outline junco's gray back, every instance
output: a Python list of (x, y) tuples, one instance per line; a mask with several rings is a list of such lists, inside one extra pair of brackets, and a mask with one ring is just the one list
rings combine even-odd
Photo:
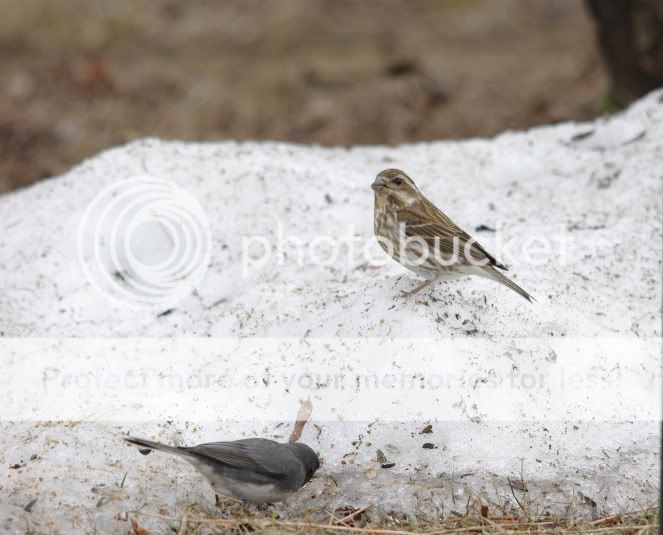
[(319, 467), (319, 459), (311, 448), (301, 443), (279, 443), (271, 440), (258, 438), (243, 439), (235, 441), (207, 443), (191, 447), (173, 447), (144, 439), (129, 437), (125, 441), (147, 448), (177, 455), (187, 460), (206, 477), (218, 495), (230, 497), (254, 503), (261, 503), (282, 501), (288, 493), (295, 491), (308, 482)]

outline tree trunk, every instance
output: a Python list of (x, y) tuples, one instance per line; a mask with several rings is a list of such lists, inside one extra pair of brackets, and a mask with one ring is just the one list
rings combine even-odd
[(599, 43), (611, 80), (611, 98), (617, 105), (624, 106), (663, 84), (663, 0), (586, 0), (587, 5), (597, 25)]

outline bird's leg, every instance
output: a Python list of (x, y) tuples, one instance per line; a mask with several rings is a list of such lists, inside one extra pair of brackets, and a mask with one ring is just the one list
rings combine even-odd
[(426, 280), (413, 289), (409, 291), (403, 291), (401, 292), (403, 297), (408, 297), (418, 292), (428, 286), (436, 280), (434, 279), (429, 279), (431, 280)]
[(235, 498), (222, 495), (215, 494), (215, 506), (220, 508), (226, 505), (231, 504), (240, 504), (244, 508), (249, 503)]
[(245, 514), (252, 516), (262, 513), (267, 510), (270, 504), (255, 504), (247, 500), (241, 500), (241, 506)]
[(268, 513), (273, 506), (273, 504), (269, 503), (263, 503), (265, 504), (258, 505), (256, 506), (256, 510), (261, 513), (265, 514)]

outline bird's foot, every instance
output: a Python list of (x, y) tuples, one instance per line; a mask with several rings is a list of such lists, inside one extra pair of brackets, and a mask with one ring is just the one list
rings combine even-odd
[(247, 509), (248, 502), (234, 498), (226, 496), (215, 494), (215, 507), (222, 508), (226, 507), (230, 507), (240, 505), (243, 509)]
[(401, 291), (401, 296), (405, 298), (405, 297), (409, 297), (415, 294), (426, 287), (433, 283), (435, 279), (429, 279), (431, 280), (426, 280), (422, 283), (413, 289), (409, 291)]

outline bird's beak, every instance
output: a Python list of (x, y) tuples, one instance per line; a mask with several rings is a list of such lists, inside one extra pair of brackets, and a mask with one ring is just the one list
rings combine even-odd
[(384, 180), (380, 177), (377, 177), (373, 183), (372, 182), (371, 188), (376, 191), (378, 191), (384, 188), (385, 188), (386, 184)]

